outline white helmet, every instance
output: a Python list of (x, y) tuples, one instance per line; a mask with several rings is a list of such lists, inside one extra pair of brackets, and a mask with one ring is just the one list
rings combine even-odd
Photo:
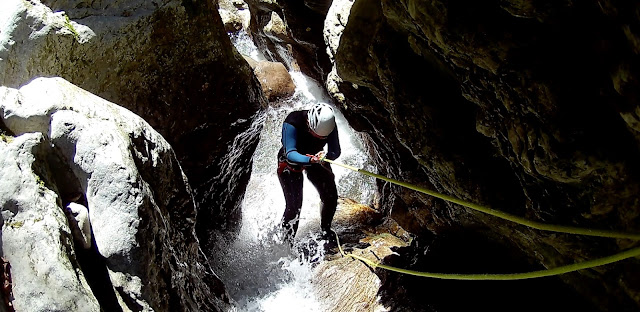
[(327, 104), (322, 103), (318, 103), (308, 110), (308, 121), (310, 129), (316, 134), (320, 136), (325, 137), (329, 135), (334, 129), (336, 124), (334, 112), (332, 107)]

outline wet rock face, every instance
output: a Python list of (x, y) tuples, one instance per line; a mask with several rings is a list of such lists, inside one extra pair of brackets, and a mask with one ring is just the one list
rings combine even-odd
[[(502, 1), (479, 2), (469, 1), (355, 1), (335, 55), (338, 88), (344, 99), (342, 107), (346, 116), (359, 130), (367, 132), (374, 147), (373, 154), (383, 173), (458, 197), (543, 222), (636, 231), (640, 228), (640, 205), (636, 199), (640, 187), (637, 119), (638, 65), (637, 33), (631, 29), (638, 27), (637, 5), (614, 1), (558, 2)], [(409, 230), (439, 233), (458, 226), (488, 225), (484, 234), (505, 244), (516, 246), (533, 261), (552, 267), (613, 253), (630, 246), (630, 242), (550, 234), (511, 224), (405, 190), (385, 186), (381, 189), (387, 199), (382, 204)], [(640, 283), (624, 271), (639, 264), (635, 259), (605, 267), (593, 274), (568, 274), (561, 277), (605, 310), (639, 306)]]
[(238, 202), (248, 179), (251, 166), (250, 158), (257, 143), (258, 133), (244, 134), (243, 149), (231, 160), (226, 159), (236, 137), (252, 128), (258, 111), (266, 104), (260, 86), (247, 63), (234, 51), (213, 1), (173, 1), (169, 0), (105, 1), (91, 2), (71, 0), (24, 1), (10, 0), (0, 4), (10, 20), (7, 30), (3, 29), (2, 46), (0, 50), (0, 84), (16, 88), (39, 76), (60, 76), (90, 92), (129, 109), (146, 120), (171, 143), (195, 192), (196, 200), (205, 223), (199, 226), (199, 232), (203, 233), (217, 226), (211, 220), (238, 214)]
[(258, 47), (269, 60), (292, 65), (290, 69), (300, 70), (317, 81), (322, 81), (331, 68), (328, 56), (326, 55), (322, 32), (324, 20), (330, 1), (320, 0), (310, 0), (306, 1), (290, 0), (271, 1), (267, 0), (247, 0), (251, 14), (251, 22), (248, 32)]

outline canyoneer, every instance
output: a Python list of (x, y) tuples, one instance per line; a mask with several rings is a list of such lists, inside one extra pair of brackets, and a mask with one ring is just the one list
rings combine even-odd
[[(286, 205), (281, 224), (284, 234), (284, 239), (292, 245), (299, 223), (299, 219), (303, 197), (303, 171), (305, 171), (308, 179), (314, 186), (319, 194), (321, 202), (321, 238), (330, 242), (335, 242), (335, 234), (331, 229), (331, 224), (336, 210), (338, 197), (335, 178), (329, 163), (321, 161), (325, 158), (334, 160), (340, 156), (341, 151), (333, 108), (326, 103), (317, 103), (307, 110), (292, 111), (284, 120), (282, 128), (282, 147), (278, 153), (278, 165), (277, 174), (285, 196)], [(326, 155), (323, 149), (327, 146)]]

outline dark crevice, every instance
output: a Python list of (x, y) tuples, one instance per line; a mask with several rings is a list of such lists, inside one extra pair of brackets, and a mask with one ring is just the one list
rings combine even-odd
[(7, 136), (15, 136), (13, 132), (5, 125), (1, 117), (0, 119), (0, 135)]
[[(118, 301), (114, 288), (110, 279), (106, 263), (106, 259), (99, 253), (97, 248), (92, 230), (92, 247), (86, 250), (77, 247), (76, 249), (78, 262), (94, 295), (98, 301), (102, 311), (115, 311), (113, 312), (123, 311)], [(123, 296), (123, 298), (127, 298), (127, 296)], [(133, 310), (137, 311), (141, 310)]]
[[(85, 278), (100, 306), (102, 311), (115, 311), (113, 312), (123, 311), (118, 301), (112, 282), (111, 282), (105, 258), (99, 253), (95, 239), (96, 238), (91, 228), (91, 248), (85, 249), (77, 242), (74, 244), (76, 253), (76, 259)], [(74, 199), (73, 201), (88, 208), (86, 197), (72, 192)], [(70, 201), (67, 194), (63, 200), (64, 208), (68, 205)], [(67, 212), (67, 218), (72, 218), (74, 217)], [(123, 300), (128, 296), (122, 296)], [(76, 237), (74, 240), (79, 240)]]
[[(106, 259), (99, 252), (96, 243), (93, 229), (91, 229), (91, 247), (86, 249), (77, 241), (82, 239), (75, 237), (70, 237), (68, 241), (76, 241), (73, 245), (75, 249), (76, 260), (102, 310), (103, 311), (123, 311), (119, 303), (107, 269)], [(55, 181), (55, 186), (61, 195), (61, 201), (62, 207), (68, 219), (73, 217), (66, 207), (70, 202), (74, 202), (90, 209), (86, 196), (85, 196), (80, 182), (73, 172), (65, 158), (55, 147), (52, 153), (48, 153), (46, 161), (51, 170), (50, 171), (52, 175), (51, 182)], [(67, 254), (72, 255), (71, 250)], [(72, 263), (77, 263), (72, 259)]]
[[(469, 281), (436, 279), (406, 275), (388, 271), (377, 270), (382, 282), (380, 290), (381, 302), (392, 311), (436, 311), (440, 312), (455, 311), (575, 311), (594, 312), (599, 310), (568, 286), (557, 276), (534, 279), (507, 281)], [(473, 231), (446, 234), (419, 241), (415, 239), (411, 246), (396, 249), (397, 255), (386, 256), (384, 263), (391, 266), (427, 272), (474, 274), (487, 273), (515, 273), (535, 271), (545, 268), (530, 263), (521, 251), (508, 248), (486, 238), (480, 233)]]
[(143, 311), (143, 307), (126, 293), (123, 288), (119, 287), (116, 287), (115, 289), (123, 300), (129, 310), (136, 312)]

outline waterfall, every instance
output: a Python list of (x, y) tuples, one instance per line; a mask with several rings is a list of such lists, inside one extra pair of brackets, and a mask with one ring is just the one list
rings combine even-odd
[[(332, 102), (320, 84), (299, 72), (290, 72), (297, 88), (293, 97), (267, 109), (259, 142), (253, 158), (253, 170), (242, 205), (242, 223), (239, 236), (216, 238), (220, 243), (212, 259), (214, 269), (224, 282), (230, 295), (236, 303), (238, 311), (324, 311), (322, 305), (315, 297), (312, 283), (313, 269), (309, 259), (321, 258), (323, 250), (302, 257), (295, 249), (301, 246), (294, 246), (293, 250), (286, 244), (279, 243), (278, 235), (279, 225), (285, 206), (285, 199), (276, 174), (277, 164), (277, 153), (280, 147), (282, 122), (289, 112), (300, 109), (305, 109), (315, 102)], [(372, 204), (375, 192), (375, 184), (373, 179), (334, 165), (334, 171), (339, 196), (356, 200), (364, 204)], [(313, 242), (313, 235), (319, 232), (320, 215), (319, 207), (320, 199), (313, 185), (305, 177), (303, 188), (303, 202), (299, 229), (295, 240), (297, 245)], [(369, 170), (375, 170), (367, 159), (362, 143), (349, 126), (343, 115), (336, 109), (336, 120), (342, 152), (338, 161)], [(238, 51), (257, 60), (265, 59), (255, 47), (246, 33), (240, 32), (230, 36)]]

